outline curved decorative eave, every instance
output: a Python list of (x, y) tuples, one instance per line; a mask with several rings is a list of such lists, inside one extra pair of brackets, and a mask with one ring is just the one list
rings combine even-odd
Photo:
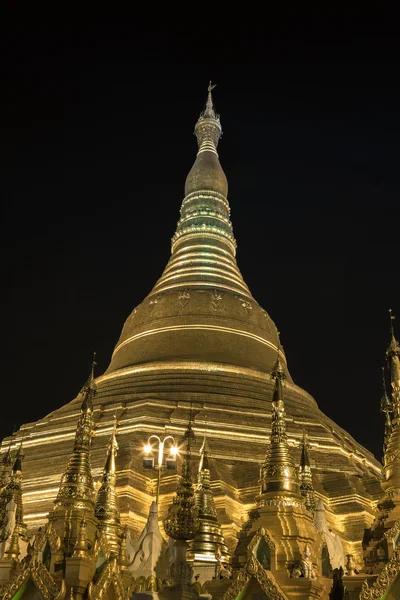
[(223, 594), (222, 600), (235, 600), (244, 589), (253, 577), (258, 582), (268, 598), (272, 598), (274, 600), (289, 600), (288, 596), (284, 593), (275, 579), (271, 572), (264, 569), (261, 564), (253, 554), (247, 561), (245, 565), (238, 571), (237, 575), (224, 595)]

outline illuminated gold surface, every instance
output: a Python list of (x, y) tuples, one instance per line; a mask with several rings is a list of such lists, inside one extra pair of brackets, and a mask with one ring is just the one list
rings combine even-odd
[[(274, 386), (269, 377), (275, 361), (279, 345), (278, 333), (274, 323), (252, 296), (237, 266), (227, 193), (227, 184), (217, 154), (220, 123), (210, 101), (196, 128), (199, 152), (187, 182), (179, 223), (172, 241), (172, 254), (164, 272), (152, 291), (127, 319), (107, 372), (96, 380), (97, 392), (93, 399), (93, 420), (97, 431), (90, 448), (91, 473), (95, 483), (101, 480), (108, 441), (113, 429), (113, 415), (118, 415), (120, 449), (116, 462), (117, 477), (116, 488), (122, 524), (128, 524), (133, 536), (142, 530), (154, 492), (154, 483), (142, 466), (142, 449), (150, 434), (167, 432), (178, 438), (185, 430), (192, 401), (196, 436), (201, 438), (206, 430), (213, 453), (210, 475), (218, 520), (230, 552), (234, 549), (248, 510), (253, 510), (258, 489), (259, 470), (271, 432), (272, 401)], [(370, 527), (376, 515), (376, 503), (381, 495), (381, 466), (369, 452), (319, 410), (315, 400), (292, 381), (286, 367), (284, 420), (288, 447), (296, 465), (300, 464), (300, 444), (304, 427), (308, 432), (315, 494), (326, 506), (329, 526), (341, 536), (345, 547), (360, 561), (364, 529)], [(82, 398), (79, 394), (75, 399), (36, 422), (23, 425), (21, 430), (2, 443), (2, 455), (7, 453), (10, 440), (14, 454), (23, 438), (25, 451), (23, 499), (26, 522), (31, 532), (46, 523), (46, 516), (53, 508), (61, 477), (66, 470), (74, 445)], [(311, 515), (300, 506), (282, 506), (275, 512), (302, 541), (310, 539)], [(161, 480), (160, 517), (164, 518), (176, 489), (177, 477), (166, 473)], [(60, 513), (53, 526), (61, 538), (70, 521)], [(71, 544), (76, 542), (81, 515), (72, 513)], [(94, 515), (87, 514), (87, 536), (94, 539), (95, 526)], [(73, 469), (86, 469), (81, 456)], [(280, 350), (281, 361), (286, 365), (284, 353)], [(262, 265), (265, 257), (254, 257)], [(300, 554), (302, 547), (299, 541), (296, 552)], [(276, 510), (267, 506), (263, 510)]]
[(116, 426), (115, 426), (110, 439), (107, 453), (107, 457), (99, 490), (98, 490), (95, 504), (94, 513), (99, 522), (99, 529), (104, 531), (114, 555), (118, 555), (121, 544), (122, 534), (120, 523), (120, 517), (115, 487), (116, 481), (116, 471), (115, 460), (118, 448), (118, 444), (116, 438)]
[(258, 504), (262, 506), (277, 498), (282, 498), (286, 502), (295, 502), (299, 503), (301, 499), (297, 469), (290, 451), (286, 432), (285, 413), (283, 395), (283, 383), (285, 379), (285, 369), (278, 356), (271, 375), (275, 382), (275, 386), (272, 403), (272, 418), (270, 442), (264, 464), (261, 469), (261, 489), (258, 498)]
[(218, 550), (221, 562), (226, 564), (230, 559), (230, 554), (225, 542), (223, 534), (217, 518), (217, 513), (210, 481), (210, 471), (208, 445), (205, 437), (200, 452), (200, 457), (198, 473), (197, 486), (195, 490), (195, 501), (198, 511), (199, 529), (194, 539), (190, 542), (187, 556), (189, 560), (193, 560), (197, 563), (203, 561), (210, 561), (215, 562), (215, 555)]

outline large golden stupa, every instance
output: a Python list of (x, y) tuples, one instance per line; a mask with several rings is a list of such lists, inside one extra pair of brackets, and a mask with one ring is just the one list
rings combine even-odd
[[(154, 494), (154, 482), (150, 472), (143, 469), (143, 446), (151, 434), (182, 436), (191, 411), (196, 439), (194, 451), (199, 450), (206, 432), (210, 451), (209, 466), (218, 518), (228, 547), (232, 551), (237, 541), (236, 536), (254, 505), (259, 490), (258, 481), (271, 430), (272, 398), (275, 384), (270, 375), (278, 355), (285, 373), (285, 418), (288, 443), (295, 461), (299, 465), (304, 431), (308, 434), (310, 465), (316, 497), (324, 502), (329, 527), (343, 539), (344, 549), (361, 562), (363, 533), (373, 522), (376, 503), (381, 494), (381, 466), (373, 456), (320, 410), (314, 398), (294, 383), (290, 376), (276, 326), (268, 314), (252, 296), (238, 267), (235, 256), (236, 244), (231, 224), (227, 180), (220, 164), (217, 149), (222, 130), (219, 117), (214, 110), (210, 87), (206, 105), (195, 127), (199, 153), (187, 177), (179, 222), (172, 240), (171, 256), (163, 273), (148, 296), (128, 316), (106, 372), (96, 379), (97, 393), (93, 400), (93, 415), (96, 431), (92, 447), (93, 476), (100, 481), (106, 448), (117, 416), (120, 450), (116, 461), (117, 475), (116, 487), (122, 523), (128, 525), (133, 536), (143, 529)], [(23, 466), (23, 494), (25, 522), (31, 532), (43, 524), (54, 503), (74, 442), (81, 401), (79, 397), (36, 422), (24, 425), (14, 436), (3, 441), (2, 450), (18, 448), (22, 441), (25, 455)], [(176, 486), (176, 476), (168, 471), (161, 476), (160, 511), (164, 517)]]

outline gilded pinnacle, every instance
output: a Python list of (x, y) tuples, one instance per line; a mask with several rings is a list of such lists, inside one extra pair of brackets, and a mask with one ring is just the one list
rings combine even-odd
[(97, 392), (97, 387), (95, 383), (94, 374), (94, 369), (97, 363), (95, 362), (96, 352), (94, 352), (91, 368), (90, 374), (88, 379), (81, 390), (81, 394), (83, 395), (82, 410), (86, 412), (93, 412), (93, 399)]
[(275, 381), (275, 387), (273, 392), (271, 434), (270, 443), (266, 456), (264, 464), (261, 470), (261, 492), (257, 499), (261, 505), (269, 502), (270, 498), (277, 497), (288, 499), (293, 498), (300, 498), (300, 494), (297, 471), (288, 446), (286, 430), (282, 383), (285, 378), (285, 371), (278, 354), (278, 358), (272, 371), (271, 376)]
[(99, 488), (95, 504), (95, 515), (99, 521), (99, 527), (105, 530), (108, 539), (116, 555), (118, 554), (121, 537), (120, 518), (115, 487), (116, 479), (116, 471), (115, 460), (118, 449), (118, 444), (116, 438), (116, 433), (117, 425), (115, 423), (108, 447), (106, 460), (105, 464), (100, 488)]
[(84, 397), (82, 403), (76, 431), (73, 451), (61, 480), (59, 491), (55, 503), (58, 505), (70, 506), (79, 505), (84, 502), (89, 506), (93, 506), (93, 481), (91, 471), (90, 453), (92, 437), (94, 433), (94, 429), (92, 397), (95, 392), (93, 376), (94, 361), (93, 361), (91, 374), (82, 391)]
[(24, 522), (22, 495), (22, 461), (24, 457), (21, 445), (17, 452), (13, 467), (10, 474), (9, 479), (4, 489), (3, 494), (7, 501), (13, 500), (16, 505), (15, 522), (18, 532), (26, 532), (26, 526)]
[(218, 551), (222, 557), (222, 562), (229, 562), (230, 554), (227, 547), (219, 524), (217, 518), (217, 513), (210, 481), (210, 472), (208, 458), (208, 447), (205, 435), (200, 451), (200, 458), (197, 483), (195, 491), (195, 503), (198, 510), (199, 528), (196, 536), (190, 544), (190, 550), (189, 555), (192, 559), (196, 556), (203, 556), (209, 560)]
[(192, 540), (195, 536), (199, 529), (198, 510), (195, 505), (195, 500), (191, 477), (191, 443), (194, 438), (194, 433), (191, 424), (191, 414), (190, 420), (184, 435), (186, 442), (186, 451), (182, 468), (182, 473), (177, 488), (176, 494), (171, 505), (169, 507), (166, 519), (164, 521), (164, 528), (167, 534), (174, 540)]
[(300, 492), (304, 499), (305, 506), (309, 511), (314, 512), (315, 510), (316, 503), (312, 479), (312, 475), (308, 450), (310, 446), (308, 440), (306, 433), (304, 431), (301, 446), (301, 456), (299, 469), (300, 487)]

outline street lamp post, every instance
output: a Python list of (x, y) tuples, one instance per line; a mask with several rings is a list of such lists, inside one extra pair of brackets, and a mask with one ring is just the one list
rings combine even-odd
[[(145, 455), (143, 459), (143, 467), (146, 469), (156, 469), (158, 473), (156, 496), (156, 504), (159, 505), (159, 499), (161, 472), (164, 468), (171, 469), (176, 469), (176, 458), (179, 452), (179, 449), (175, 442), (173, 436), (169, 435), (162, 439), (156, 435), (151, 435), (148, 439), (147, 443), (144, 448)], [(170, 439), (169, 454), (165, 460), (165, 465), (164, 462), (164, 457), (165, 443)], [(158, 454), (156, 464), (153, 454), (154, 450)]]

